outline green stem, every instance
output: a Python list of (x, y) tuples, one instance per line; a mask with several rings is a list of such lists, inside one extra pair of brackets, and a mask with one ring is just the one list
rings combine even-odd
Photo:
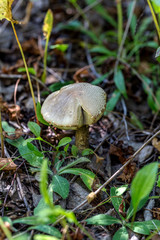
[(30, 88), (31, 93), (33, 101), (34, 109), (37, 122), (38, 123), (39, 123), (38, 120), (36, 112), (36, 104), (34, 94), (31, 80), (27, 65), (26, 60), (24, 55), (23, 50), (18, 38), (15, 27), (13, 22), (11, 20), (11, 23), (15, 37), (21, 53), (25, 68), (28, 80), (28, 81)]
[(88, 24), (88, 25), (93, 32), (95, 32), (94, 29), (94, 28), (91, 23), (88, 19), (83, 10), (77, 3), (78, 2), (73, 2), (75, 1), (71, 2), (72, 4), (75, 8), (79, 14), (81, 17), (82, 15), (82, 17)]
[(152, 5), (150, 1), (151, 0), (147, 0), (147, 2), (149, 6), (153, 19), (157, 32), (159, 39), (160, 41), (160, 29), (156, 16), (152, 7)]
[(118, 45), (120, 46), (122, 40), (123, 30), (123, 23), (122, 8), (122, 4), (121, 0), (117, 0), (117, 8), (118, 22)]
[(49, 37), (47, 37), (45, 46), (44, 59), (43, 63), (44, 65), (44, 69), (41, 79), (44, 84), (46, 80), (46, 74), (47, 60), (47, 54), (49, 39)]
[(3, 159), (5, 155), (4, 154), (4, 144), (3, 133), (2, 126), (1, 113), (1, 108), (0, 110), (0, 132), (1, 146), (1, 156)]
[(12, 236), (10, 232), (6, 226), (5, 225), (1, 217), (0, 218), (0, 226), (5, 234), (8, 240), (13, 240)]

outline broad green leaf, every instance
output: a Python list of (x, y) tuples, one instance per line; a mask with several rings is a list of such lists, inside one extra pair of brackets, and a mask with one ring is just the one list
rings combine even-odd
[(77, 221), (73, 212), (69, 211), (68, 211), (64, 209), (59, 205), (55, 205), (54, 207), (41, 210), (38, 214), (38, 218), (39, 217), (42, 219), (47, 219), (45, 220), (49, 219), (52, 223), (56, 223), (55, 222), (58, 218), (63, 216), (66, 217), (69, 222), (73, 223), (77, 223)]
[(156, 51), (155, 57), (158, 62), (160, 62), (160, 47), (158, 47), (158, 49)]
[[(28, 67), (28, 72), (33, 75), (36, 76), (36, 74), (37, 74), (35, 69), (31, 67)], [(17, 71), (21, 73), (22, 72), (26, 72), (26, 68), (21, 68), (23, 67), (19, 68), (18, 69)]]
[(127, 98), (127, 94), (126, 89), (125, 82), (123, 74), (121, 70), (119, 70), (115, 73), (114, 77), (114, 81), (116, 86), (122, 95), (126, 98)]
[(46, 233), (50, 235), (54, 236), (58, 238), (62, 238), (60, 237), (62, 236), (60, 232), (57, 228), (47, 225), (41, 225), (37, 226), (34, 226), (29, 228), (28, 230), (34, 230), (32, 229), (37, 230), (41, 232)]
[(132, 230), (134, 232), (145, 235), (149, 235), (150, 234), (150, 230), (149, 229), (145, 223), (146, 222), (134, 222), (130, 223), (127, 223), (126, 226)]
[(158, 175), (157, 185), (160, 189), (160, 175)]
[(44, 21), (43, 28), (43, 33), (46, 39), (49, 39), (50, 37), (51, 32), (53, 27), (53, 14), (51, 10), (52, 9), (49, 9), (46, 14)]
[(158, 87), (157, 91), (156, 89), (156, 94), (155, 94), (158, 104), (157, 109), (159, 107), (160, 109), (160, 103), (159, 105), (160, 99), (160, 88)]
[(69, 0), (69, 2), (73, 4), (77, 3), (77, 0)]
[(119, 90), (115, 90), (112, 94), (111, 98), (109, 99), (106, 106), (106, 111), (105, 109), (104, 115), (106, 115), (115, 108), (116, 105), (121, 95), (120, 91)]
[(2, 127), (7, 134), (7, 135), (11, 135), (15, 133), (15, 129), (8, 124), (7, 121), (2, 121)]
[(78, 153), (78, 151), (79, 151), (77, 146), (73, 145), (72, 144), (71, 151), (72, 155), (76, 157)]
[(38, 225), (46, 223), (45, 220), (39, 217), (35, 216), (29, 216), (31, 217), (18, 218), (20, 219), (13, 220), (13, 224), (19, 223), (23, 224), (32, 225)]
[(160, 1), (158, 0), (150, 0), (152, 1), (152, 5), (156, 14), (159, 14), (160, 12)]
[(3, 217), (2, 218), (3, 222), (7, 222), (11, 225), (9, 226), (12, 226), (12, 221), (9, 217), (5, 216)]
[(130, 122), (135, 126), (139, 128), (141, 130), (145, 129), (144, 128), (143, 125), (138, 118), (135, 113), (134, 113), (130, 111), (130, 115), (131, 119), (130, 117)]
[(105, 47), (100, 45), (98, 46), (92, 47), (90, 51), (90, 52), (95, 53), (104, 54), (102, 55), (111, 56), (116, 56), (116, 52), (112, 51), (111, 51)]
[(143, 75), (141, 75), (143, 82), (143, 87), (146, 94), (151, 95), (152, 95), (153, 91), (151, 87), (150, 86), (151, 82), (152, 84), (152, 80), (149, 78)]
[(12, 17), (12, 11), (11, 7), (12, 9), (12, 4), (14, 0), (1, 0), (0, 5), (0, 20), (4, 19), (4, 18), (8, 20), (8, 21), (12, 21), (13, 20)]
[(56, 45), (52, 45), (51, 44), (50, 49), (57, 49), (62, 52), (64, 52), (68, 49), (69, 45), (70, 44), (54, 44)]
[(43, 159), (43, 153), (40, 152), (37, 147), (30, 143), (30, 142), (34, 140), (34, 138), (31, 138), (24, 140), (23, 137), (21, 137), (19, 138), (14, 140), (8, 139), (6, 139), (7, 142), (12, 145), (18, 148), (20, 154), (24, 159), (28, 161), (29, 164), (35, 167), (39, 167), (38, 168), (41, 166)]
[(144, 222), (146, 227), (151, 230), (160, 230), (160, 220), (158, 220), (152, 219), (154, 220), (149, 220)]
[(25, 140), (24, 141), (23, 137), (21, 137), (17, 139), (12, 139), (14, 140), (10, 139), (7, 138), (6, 141), (13, 146), (17, 147), (18, 148)]
[[(152, 95), (150, 93), (147, 97), (147, 101), (150, 108), (155, 112), (157, 112), (159, 108), (158, 108), (156, 103), (155, 100), (154, 100)], [(158, 102), (158, 104), (159, 104), (159, 103)]]
[(60, 149), (59, 148), (66, 145), (72, 141), (73, 140), (69, 137), (65, 137), (61, 139), (58, 144), (56, 148), (56, 149)]
[(116, 195), (116, 196), (120, 196), (127, 190), (128, 186), (128, 184), (124, 185), (123, 185), (119, 187), (116, 187), (115, 191)]
[(49, 192), (47, 188), (48, 180), (47, 172), (48, 166), (47, 159), (44, 159), (42, 164), (40, 178), (40, 191), (43, 197), (46, 204), (52, 208), (53, 207), (52, 200), (50, 196)]
[(94, 151), (91, 149), (87, 148), (82, 151), (82, 156), (86, 156), (92, 154), (94, 154)]
[(79, 175), (82, 180), (86, 186), (87, 186), (90, 191), (91, 189), (91, 187), (93, 183), (95, 176), (96, 175), (92, 172), (88, 170), (79, 168), (72, 168), (68, 169), (62, 171), (64, 172), (61, 172), (61, 174), (70, 173), (70, 174)]
[(33, 122), (28, 122), (28, 127), (33, 134), (37, 137), (39, 137), (41, 132), (41, 128), (40, 127), (37, 123)]
[(49, 86), (49, 89), (53, 92), (60, 90), (61, 88), (70, 84), (75, 83), (72, 81), (66, 81), (64, 82), (58, 82), (54, 83)]
[(12, 239), (17, 240), (28, 240), (30, 236), (29, 235), (29, 234), (22, 232), (18, 232), (18, 234), (13, 236), (15, 237)]
[(122, 227), (114, 234), (113, 239), (114, 240), (128, 240), (129, 238), (129, 237), (126, 227), (122, 226), (124, 227)]
[(61, 240), (61, 238), (59, 238), (47, 235), (41, 234), (37, 234), (34, 236), (34, 240)]
[(28, 142), (27, 143), (27, 148), (28, 146), (29, 150), (34, 151), (34, 145), (32, 143)]
[(69, 191), (69, 184), (68, 180), (60, 176), (56, 175), (54, 175), (52, 179), (52, 184), (51, 182), (53, 190), (53, 191), (57, 193), (64, 199), (66, 199), (68, 197)]
[(131, 197), (134, 211), (136, 212), (139, 204), (141, 200), (147, 197), (150, 193), (155, 183), (158, 169), (158, 164), (156, 161), (155, 163), (151, 163), (145, 166), (140, 170), (137, 173), (132, 182), (131, 187)]
[(44, 120), (42, 115), (41, 112), (41, 105), (38, 101), (37, 103), (36, 110), (37, 117), (40, 122), (45, 125), (49, 126), (49, 123)]
[(112, 187), (110, 191), (110, 195), (112, 203), (115, 209), (121, 218), (124, 219), (122, 215), (121, 215), (119, 211), (120, 205), (121, 205), (123, 200), (122, 196), (118, 194), (117, 196), (117, 190), (116, 192), (117, 188), (116, 187)]
[(64, 146), (64, 152), (67, 153), (69, 146), (69, 144), (68, 144)]
[(120, 220), (109, 215), (101, 214), (94, 216), (88, 219), (86, 219), (87, 224), (101, 225), (108, 226), (106, 225), (118, 224), (122, 224), (122, 222)]
[(63, 174), (63, 171), (76, 165), (80, 163), (90, 162), (91, 161), (87, 158), (85, 157), (81, 157), (76, 160), (74, 160), (74, 161), (59, 169), (58, 173), (61, 174)]
[[(127, 212), (127, 215), (126, 219), (130, 219), (134, 214), (134, 209), (132, 203), (131, 201), (130, 206)], [(137, 210), (138, 212), (141, 208), (142, 210), (142, 208), (146, 203), (148, 199), (148, 196), (146, 197), (140, 201), (139, 205), (138, 206)]]
[[(39, 151), (37, 147), (33, 145), (33, 144), (31, 144), (29, 145), (30, 147), (32, 150), (31, 151), (28, 147), (28, 143), (29, 142), (33, 139), (26, 139), (28, 140), (24, 140), (20, 142), (22, 143), (17, 146), (20, 154), (23, 158), (27, 160), (31, 165), (36, 167), (40, 167), (42, 163), (44, 157), (42, 153), (40, 152)], [(31, 147), (31, 145), (32, 145), (32, 149)]]

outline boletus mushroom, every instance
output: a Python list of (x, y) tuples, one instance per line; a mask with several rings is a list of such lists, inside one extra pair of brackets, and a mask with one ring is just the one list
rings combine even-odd
[(80, 151), (88, 147), (89, 130), (89, 125), (93, 124), (99, 120), (103, 114), (105, 109), (106, 103), (106, 95), (105, 91), (101, 88), (97, 86), (92, 85), (88, 83), (74, 83), (76, 84), (71, 84), (61, 88), (60, 90), (53, 93), (48, 96), (44, 102), (42, 106), (41, 111), (43, 118), (50, 124), (58, 128), (66, 130), (71, 129), (76, 131), (75, 139), (76, 145)]

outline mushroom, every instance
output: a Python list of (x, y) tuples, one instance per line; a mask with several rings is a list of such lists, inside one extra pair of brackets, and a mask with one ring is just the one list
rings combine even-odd
[(71, 129), (76, 131), (75, 139), (76, 145), (80, 151), (88, 147), (89, 130), (89, 125), (90, 125), (96, 122), (100, 119), (104, 112), (106, 104), (106, 95), (105, 91), (101, 88), (88, 83), (74, 83), (76, 84), (71, 84), (61, 88), (59, 91), (54, 92), (47, 97), (43, 104), (41, 109), (41, 113), (44, 119), (50, 124), (58, 128), (66, 130)]

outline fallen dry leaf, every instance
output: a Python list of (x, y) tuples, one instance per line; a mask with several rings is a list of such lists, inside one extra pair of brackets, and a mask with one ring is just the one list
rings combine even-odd
[(104, 162), (104, 158), (99, 156), (94, 152), (94, 154), (96, 157), (96, 163), (102, 163), (103, 160)]
[(125, 202), (123, 198), (122, 201), (122, 202), (119, 207), (119, 213), (124, 217), (126, 217), (126, 212), (124, 212), (125, 206)]
[(131, 163), (126, 167), (125, 167), (123, 171), (117, 178), (122, 181), (126, 183), (131, 183), (132, 180), (136, 173), (138, 169), (136, 167), (136, 163), (133, 162)]
[(158, 220), (160, 220), (160, 208), (153, 208), (152, 212), (153, 210), (153, 217), (157, 219)]
[(82, 68), (81, 68), (78, 70), (76, 72), (73, 77), (73, 78), (75, 81), (76, 82), (83, 82), (84, 81), (83, 78), (88, 77), (92, 77), (93, 79), (93, 76), (92, 76), (90, 71), (89, 70), (90, 66), (86, 66)]
[(9, 103), (2, 101), (4, 100), (0, 100), (0, 107), (2, 110), (2, 112), (6, 112), (9, 116), (9, 119), (12, 120), (16, 120), (21, 118), (22, 116), (20, 113), (20, 107), (19, 105), (11, 104), (7, 104)]
[(13, 161), (11, 158), (0, 158), (0, 170), (10, 171), (11, 170), (16, 170), (17, 166)]

